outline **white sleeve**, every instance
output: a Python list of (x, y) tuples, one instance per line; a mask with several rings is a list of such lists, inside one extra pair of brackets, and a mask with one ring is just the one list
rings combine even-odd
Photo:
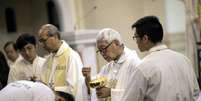
[(8, 77), (8, 83), (12, 83), (11, 82), (17, 81), (17, 72), (15, 68), (14, 67), (10, 69)]
[(87, 87), (85, 81), (79, 81), (78, 86), (77, 92), (75, 97), (76, 101), (90, 101), (90, 96), (87, 91)]
[(76, 88), (78, 91), (78, 83), (82, 83), (80, 82), (84, 80), (84, 77), (82, 76), (82, 72), (81, 72), (83, 65), (81, 61), (81, 59), (77, 52), (72, 51), (70, 54), (69, 60), (67, 66), (68, 66), (68, 70), (66, 70), (66, 80), (68, 88), (67, 89), (69, 92), (70, 93), (74, 95), (74, 93), (76, 92)]
[(35, 85), (32, 89), (33, 95), (33, 99), (34, 97), (33, 101), (55, 101), (55, 94), (54, 93), (50, 88), (43, 84), (38, 82), (35, 82)]
[(102, 66), (100, 71), (96, 77), (104, 76), (108, 76), (109, 72), (109, 69), (111, 69), (107, 67), (112, 67), (111, 64), (112, 66), (112, 62), (110, 62), (106, 64), (107, 65)]
[(147, 86), (147, 81), (143, 74), (140, 70), (138, 70), (134, 73), (133, 73), (132, 77), (129, 83), (128, 82), (129, 87), (128, 85), (125, 91), (127, 92), (124, 93), (121, 101), (134, 101), (132, 100), (139, 101), (144, 101), (144, 97), (146, 92)]

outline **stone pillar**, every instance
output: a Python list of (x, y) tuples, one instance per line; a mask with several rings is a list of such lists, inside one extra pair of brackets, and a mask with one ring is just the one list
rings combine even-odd
[(74, 8), (74, 2), (71, 0), (54, 0), (56, 5), (57, 5), (58, 13), (60, 21), (61, 27), (61, 31), (66, 32), (74, 31), (75, 23)]
[(98, 30), (77, 30), (79, 31), (71, 32), (66, 32), (62, 33), (62, 39), (66, 40), (70, 46), (71, 46), (76, 50), (78, 51), (82, 59), (84, 66), (90, 66), (92, 69), (91, 75), (93, 76), (97, 74), (97, 66), (96, 49), (96, 36), (98, 32)]

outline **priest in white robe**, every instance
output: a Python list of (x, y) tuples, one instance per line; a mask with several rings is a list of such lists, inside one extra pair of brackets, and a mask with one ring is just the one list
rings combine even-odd
[(168, 48), (166, 45), (162, 44), (163, 34), (163, 29), (157, 17), (153, 16), (147, 16), (140, 19), (131, 26), (136, 31), (133, 37), (136, 41), (138, 47), (142, 52), (147, 51), (149, 52), (147, 56), (143, 58), (142, 62), (137, 66), (135, 73), (133, 73), (132, 78), (128, 85), (121, 101), (196, 101), (198, 98), (200, 89), (199, 88), (195, 73), (192, 65), (189, 59), (185, 56)]
[[(131, 50), (124, 45), (119, 32), (116, 31), (110, 28), (104, 28), (106, 29), (102, 29), (97, 36), (97, 48), (100, 49), (96, 52), (99, 52), (108, 63), (104, 66), (102, 68), (97, 77), (104, 77), (107, 79), (107, 83), (103, 86), (96, 88), (96, 93), (95, 95), (92, 91), (91, 100), (93, 101), (97, 100), (104, 101), (120, 101), (121, 99), (121, 97), (124, 92), (128, 82), (130, 80), (130, 76), (135, 70), (136, 65), (140, 62), (140, 60), (135, 50)], [(88, 76), (88, 80), (92, 79), (87, 75), (91, 74), (86, 72), (88, 71), (83, 70), (83, 73), (87, 79)]]

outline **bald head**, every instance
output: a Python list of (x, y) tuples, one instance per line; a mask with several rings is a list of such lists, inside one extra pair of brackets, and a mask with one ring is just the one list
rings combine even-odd
[(38, 34), (39, 34), (40, 37), (40, 34), (45, 32), (46, 34), (47, 32), (48, 36), (52, 36), (57, 35), (60, 40), (60, 33), (57, 27), (51, 24), (46, 24), (42, 26), (41, 27)]

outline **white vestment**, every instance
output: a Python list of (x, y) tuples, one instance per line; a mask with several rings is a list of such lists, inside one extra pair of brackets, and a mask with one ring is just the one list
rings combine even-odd
[(10, 68), (14, 68), (13, 67), (18, 61), (22, 61), (20, 60), (24, 58), (19, 54), (18, 58), (13, 62), (11, 60), (7, 59), (8, 64)]
[[(112, 61), (107, 64), (104, 66), (102, 68), (98, 76), (103, 76), (107, 78), (108, 80), (108, 84), (106, 85), (111, 86), (108, 88), (111, 88), (111, 96), (110, 98), (106, 98), (108, 100), (106, 101), (110, 101), (110, 99), (111, 97), (111, 101), (120, 101), (123, 93), (124, 93), (125, 89), (127, 86), (128, 81), (130, 80), (130, 76), (135, 70), (137, 64), (139, 64), (140, 60), (135, 50), (131, 50), (126, 47), (124, 47), (124, 50), (120, 57), (117, 61)], [(92, 97), (92, 101), (96, 100), (95, 94), (93, 93)], [(99, 99), (97, 100), (105, 101), (105, 98), (103, 99)], [(114, 82), (117, 81), (116, 83)]]
[(135, 72), (132, 76), (132, 78), (129, 83), (125, 93), (124, 94), (121, 101), (194, 101), (198, 98), (199, 92), (199, 88), (197, 80), (191, 63), (189, 59), (183, 55), (179, 53), (173, 51), (167, 48), (167, 46), (163, 45), (157, 45), (149, 50), (149, 54), (142, 60), (141, 64), (138, 65), (136, 70)]
[(32, 64), (24, 59), (22, 59), (19, 61), (15, 63), (16, 64), (12, 66), (14, 67), (10, 69), (8, 80), (9, 83), (14, 81), (23, 80), (30, 80), (33, 76), (37, 77), (37, 81), (38, 80), (42, 79), (40, 78), (42, 71), (43, 67), (42, 67), (45, 62), (45, 59), (41, 57), (37, 56), (36, 57), (33, 62)]
[[(80, 57), (78, 53), (71, 48), (64, 40), (62, 40), (62, 44), (59, 49), (56, 53), (51, 53), (47, 58), (48, 61), (44, 64), (45, 67), (43, 71), (43, 75), (48, 72), (46, 68), (50, 68), (51, 70), (48, 81), (48, 85), (51, 86), (53, 86), (50, 84), (55, 84), (55, 81), (62, 78), (57, 78), (55, 77), (55, 73), (58, 68), (60, 64), (58, 64), (61, 60), (59, 60), (60, 57), (62, 56), (66, 57), (66, 60), (62, 60), (63, 61), (65, 62), (65, 81), (61, 81), (65, 83), (65, 85), (63, 86), (55, 86), (53, 85), (55, 90), (57, 91), (61, 91), (69, 93), (74, 95), (76, 101), (83, 101), (84, 99), (84, 93), (87, 93), (87, 91), (86, 87), (82, 87), (85, 85), (82, 85), (84, 81), (84, 78), (81, 71), (83, 67), (83, 65)], [(51, 61), (51, 65), (48, 65), (48, 62)], [(70, 53), (65, 53), (65, 52), (69, 52)], [(65, 55), (67, 56), (64, 56)], [(48, 67), (49, 66), (51, 67)]]
[(0, 101), (55, 101), (55, 97), (54, 93), (50, 88), (43, 84), (39, 82), (25, 81), (15, 81), (17, 82), (13, 82), (9, 84), (4, 88), (0, 91)]

